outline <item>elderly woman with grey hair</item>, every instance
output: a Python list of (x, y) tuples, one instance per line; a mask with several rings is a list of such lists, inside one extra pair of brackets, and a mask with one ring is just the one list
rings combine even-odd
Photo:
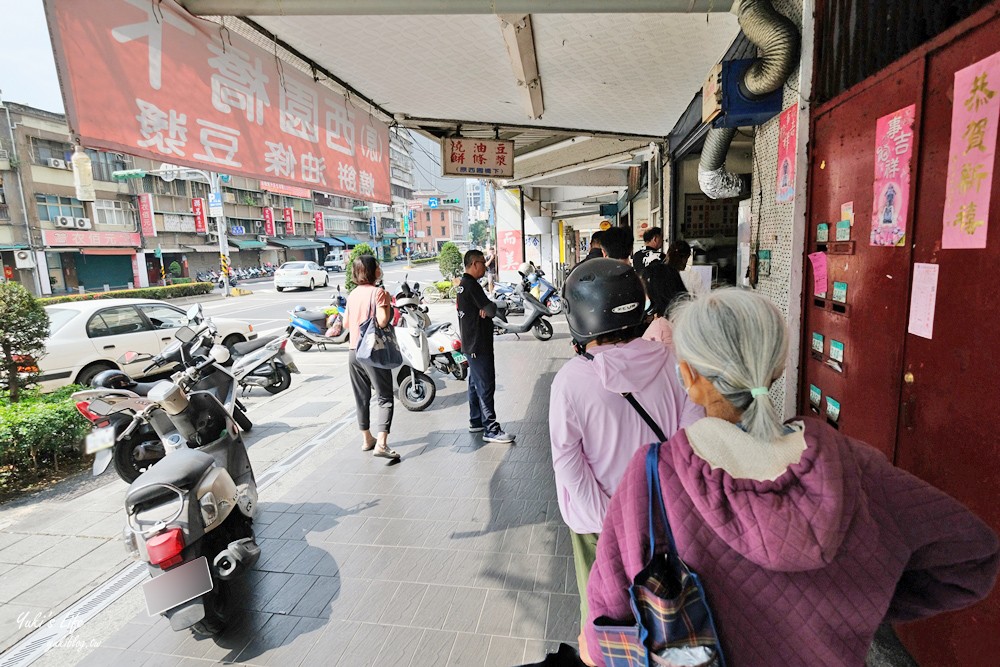
[[(821, 421), (809, 417), (783, 422), (767, 390), (782, 375), (787, 353), (786, 325), (778, 309), (763, 297), (748, 291), (726, 288), (679, 305), (672, 315), (678, 372), (692, 400), (705, 408), (707, 416), (675, 434), (660, 450), (658, 465), (662, 495), (680, 557), (701, 577), (728, 666), (861, 665), (880, 623), (913, 620), (970, 605), (989, 594), (998, 570), (998, 540), (994, 532), (960, 503), (914, 476), (891, 465), (877, 450), (845, 435)], [(601, 642), (620, 636), (608, 627), (634, 624), (628, 588), (648, 561), (648, 498), (644, 447), (634, 456), (609, 505), (588, 587), (589, 610), (585, 648), (592, 664), (605, 665)]]

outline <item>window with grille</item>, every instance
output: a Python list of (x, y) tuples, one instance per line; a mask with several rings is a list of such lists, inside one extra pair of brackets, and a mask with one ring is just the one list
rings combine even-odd
[(125, 202), (117, 200), (96, 200), (94, 206), (97, 220), (96, 221), (101, 224), (131, 227), (134, 226), (134, 215), (130, 206)]
[(75, 218), (80, 217), (85, 217), (85, 211), (83, 203), (75, 198), (41, 194), (36, 194), (35, 196), (38, 215), (41, 221), (52, 221), (61, 216), (66, 216)]

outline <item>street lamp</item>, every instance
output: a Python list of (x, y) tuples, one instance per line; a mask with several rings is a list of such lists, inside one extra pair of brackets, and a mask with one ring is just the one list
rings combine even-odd
[[(141, 179), (148, 175), (162, 176), (167, 175), (175, 176), (180, 172), (193, 173), (202, 177), (210, 186), (211, 199), (221, 201), (219, 186), (219, 177), (217, 173), (194, 168), (161, 167), (153, 170), (136, 169), (120, 170), (112, 172), (113, 180), (121, 182), (134, 179)], [(227, 297), (231, 296), (229, 265), (229, 253), (224, 215), (210, 216), (216, 218), (220, 259), (220, 265), (224, 294)], [(209, 208), (211, 212), (211, 200)]]

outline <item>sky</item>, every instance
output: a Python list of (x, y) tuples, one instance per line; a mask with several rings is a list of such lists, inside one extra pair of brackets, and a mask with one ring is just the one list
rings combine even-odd
[(64, 107), (55, 67), (53, 54), (41, 0), (0, 0), (0, 76), (0, 90), (4, 101), (16, 102), (54, 112), (63, 112)]

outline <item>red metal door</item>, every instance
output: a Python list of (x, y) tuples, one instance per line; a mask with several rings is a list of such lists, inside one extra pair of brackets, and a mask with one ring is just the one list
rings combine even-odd
[[(999, 49), (1000, 19), (994, 18), (927, 56), (920, 168), (915, 180), (917, 191), (914, 261), (939, 265), (939, 279), (932, 340), (908, 334), (905, 338), (904, 381), (899, 427), (897, 464), (957, 498), (1000, 532), (1000, 519), (1000, 317), (996, 271), (1000, 263), (1000, 168), (993, 172), (987, 248), (974, 250), (941, 250), (941, 240), (953, 103), (963, 103), (954, 99), (954, 73), (991, 55)], [(1000, 592), (995, 591), (988, 600), (967, 611), (944, 615), (903, 629), (904, 640), (915, 653), (921, 665), (997, 665), (1000, 658)], [(1000, 81), (989, 81), (994, 89), (1000, 89)]]
[[(804, 303), (800, 410), (804, 415), (810, 412), (810, 384), (822, 390), (819, 412), (825, 416), (830, 398), (841, 404), (837, 428), (874, 446), (893, 461), (903, 352), (901, 341), (906, 324), (910, 266), (910, 244), (900, 247), (872, 247), (869, 241), (873, 195), (876, 120), (913, 103), (918, 106), (914, 137), (921, 122), (919, 93), (923, 76), (922, 59), (871, 78), (817, 111), (811, 135), (808, 252), (826, 251), (829, 263), (827, 296), (831, 298), (834, 281), (848, 283), (847, 305), (813, 297), (813, 272), (808, 268)], [(848, 243), (836, 243), (835, 225), (841, 218), (841, 205), (852, 201), (856, 219)], [(840, 372), (831, 365), (831, 340), (844, 344), (844, 356)], [(829, 243), (817, 242), (817, 230), (820, 223), (829, 224)], [(823, 352), (811, 353), (812, 334), (823, 335)]]

